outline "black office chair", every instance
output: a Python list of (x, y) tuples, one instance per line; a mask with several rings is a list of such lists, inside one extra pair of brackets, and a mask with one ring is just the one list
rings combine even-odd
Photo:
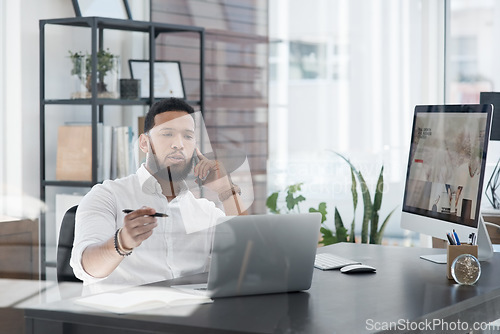
[[(59, 234), (59, 239), (57, 249), (57, 279), (59, 283), (64, 282), (83, 282), (74, 276), (73, 270), (70, 265), (71, 251), (72, 251), (74, 236), (76, 211), (78, 206), (74, 206), (67, 210), (63, 218)], [(63, 292), (64, 291), (60, 291), (62, 296)]]

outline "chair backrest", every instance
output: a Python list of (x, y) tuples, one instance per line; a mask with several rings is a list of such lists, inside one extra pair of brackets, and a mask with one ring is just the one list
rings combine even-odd
[(71, 253), (73, 245), (75, 225), (75, 219), (76, 211), (78, 206), (74, 206), (67, 210), (63, 218), (59, 234), (59, 239), (57, 249), (57, 278), (58, 282), (68, 281), (75, 282), (82, 282), (74, 274), (70, 264)]

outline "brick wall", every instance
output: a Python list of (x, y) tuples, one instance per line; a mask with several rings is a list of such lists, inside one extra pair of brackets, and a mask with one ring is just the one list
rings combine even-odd
[[(215, 148), (233, 149), (246, 152), (253, 177), (255, 201), (250, 211), (255, 214), (265, 213), (266, 183), (266, 168), (268, 152), (268, 30), (267, 22), (268, 8), (267, 0), (152, 0), (151, 10), (152, 20), (158, 22), (198, 26), (206, 28), (205, 45), (205, 100), (204, 117), (210, 139)], [(199, 42), (197, 34), (165, 34), (156, 39), (156, 60), (180, 60), (187, 100), (199, 100)]]

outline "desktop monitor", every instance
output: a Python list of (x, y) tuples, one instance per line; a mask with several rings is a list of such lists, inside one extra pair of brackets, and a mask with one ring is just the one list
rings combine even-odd
[[(478, 238), (480, 257), (490, 257), (491, 244), (485, 230), (480, 213), (480, 207), (485, 168), (491, 117), (493, 107), (489, 104), (481, 105), (420, 105), (415, 107), (412, 133), (401, 219), (401, 227), (435, 237), (447, 240), (446, 234), (455, 230), (461, 241), (467, 241), (473, 232)], [(436, 262), (446, 262), (444, 254), (436, 257), (424, 258)], [(487, 256), (481, 248), (480, 243), (486, 243)], [(483, 241), (485, 234), (487, 240)]]

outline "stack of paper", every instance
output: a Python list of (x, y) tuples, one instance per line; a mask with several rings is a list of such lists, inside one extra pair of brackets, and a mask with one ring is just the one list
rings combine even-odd
[(180, 291), (170, 288), (161, 288), (140, 287), (124, 292), (112, 292), (93, 295), (75, 300), (75, 303), (115, 313), (126, 313), (137, 312), (161, 307), (185, 305), (193, 305), (209, 303), (213, 302), (209, 297), (180, 292)]

